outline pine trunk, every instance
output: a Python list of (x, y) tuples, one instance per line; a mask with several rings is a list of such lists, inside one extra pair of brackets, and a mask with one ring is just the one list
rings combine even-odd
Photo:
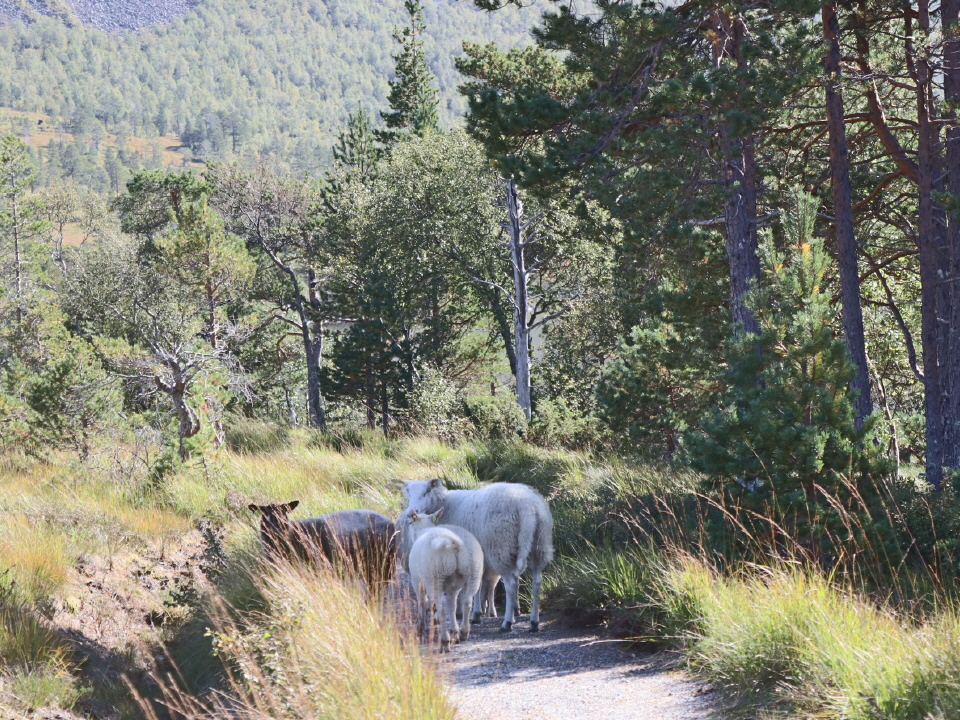
[(836, 3), (823, 3), (822, 8), (822, 20), (826, 50), (824, 59), (827, 121), (829, 134), (831, 175), (841, 291), (842, 317), (846, 344), (855, 368), (852, 389), (857, 392), (856, 407), (856, 426), (861, 427), (872, 410), (860, 294), (857, 252), (852, 204), (852, 198), (842, 96), (839, 87), (841, 75), (839, 32)]
[[(930, 90), (932, 71), (926, 60), (916, 54), (912, 47), (907, 52), (915, 58), (913, 70), (917, 84), (918, 156), (918, 241), (921, 287), (921, 329), (923, 356), (927, 481), (937, 489), (941, 487), (943, 475), (943, 405), (941, 392), (939, 315), (940, 311), (940, 273), (942, 269), (940, 239), (935, 218), (936, 210), (933, 197), (936, 166), (937, 132), (933, 117), (932, 94)], [(906, 36), (909, 44), (912, 35), (911, 20), (908, 16)], [(921, 9), (926, 10), (926, 2), (921, 2)]]
[[(944, 322), (941, 329), (946, 334), (945, 342), (940, 346), (946, 349), (941, 358), (941, 387), (943, 426), (942, 463), (946, 468), (960, 469), (960, 286), (960, 218), (954, 210), (947, 216), (945, 259), (948, 265), (942, 296), (948, 305), (942, 314)], [(955, 197), (960, 196), (960, 127), (958, 127), (954, 103), (960, 101), (960, 40), (948, 32), (945, 36), (943, 55), (943, 81), (945, 105), (949, 113), (946, 129), (946, 174), (947, 190)], [(941, 0), (941, 19), (943, 27), (956, 27), (960, 17), (960, 0)]]
[[(759, 334), (759, 325), (746, 303), (746, 296), (753, 283), (759, 280), (761, 272), (758, 254), (756, 219), (757, 208), (756, 187), (756, 162), (753, 135), (740, 136), (729, 124), (724, 123), (719, 130), (723, 155), (722, 179), (725, 191), (724, 215), (727, 253), (729, 268), (730, 300), (734, 333)], [(726, 59), (732, 59), (742, 71), (748, 67), (742, 51), (745, 28), (742, 18), (730, 18), (720, 14), (717, 21), (721, 26), (723, 41), (714, 45), (714, 62), (719, 65)]]

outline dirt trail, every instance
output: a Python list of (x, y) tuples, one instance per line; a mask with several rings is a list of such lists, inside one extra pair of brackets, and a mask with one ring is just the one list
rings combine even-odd
[(519, 622), (512, 633), (500, 633), (498, 622), (489, 619), (475, 627), (470, 640), (455, 647), (442, 663), (462, 720), (644, 720), (705, 720), (714, 717), (712, 695), (708, 687), (681, 672), (668, 669), (664, 657), (631, 652), (621, 643), (604, 639), (590, 632), (561, 629), (547, 619), (539, 634), (529, 634), (527, 622)]

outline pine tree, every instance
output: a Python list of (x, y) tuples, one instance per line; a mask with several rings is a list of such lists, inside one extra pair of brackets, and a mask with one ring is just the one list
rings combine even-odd
[(393, 57), (395, 61), (395, 78), (390, 82), (389, 105), (393, 111), (380, 113), (388, 129), (379, 133), (383, 142), (392, 142), (406, 132), (412, 132), (420, 136), (438, 130), (438, 93), (433, 83), (433, 76), (427, 64), (422, 36), (425, 29), (423, 18), (423, 7), (419, 0), (406, 0), (405, 6), (410, 16), (410, 26), (395, 31), (393, 38), (401, 44), (401, 51)]
[(703, 422), (703, 430), (687, 435), (693, 467), (708, 476), (714, 492), (727, 495), (729, 508), (744, 507), (743, 525), (755, 535), (784, 534), (778, 540), (796, 540), (815, 557), (835, 556), (837, 545), (872, 527), (869, 516), (871, 498), (876, 498), (874, 480), (886, 471), (886, 463), (878, 459), (866, 437), (872, 425), (869, 420), (859, 428), (855, 420), (855, 394), (849, 390), (854, 369), (844, 342), (833, 333), (834, 313), (826, 277), (832, 261), (821, 238), (812, 236), (818, 200), (796, 189), (782, 223), (788, 252), (779, 252), (768, 235), (760, 247), (765, 276), (763, 287), (752, 290), (747, 300), (761, 327), (758, 335), (736, 338), (728, 354), (728, 388), (724, 404)]
[(347, 127), (341, 131), (333, 148), (334, 167), (327, 175), (327, 186), (324, 190), (324, 201), (329, 210), (335, 202), (334, 198), (347, 183), (355, 179), (365, 182), (375, 178), (377, 164), (384, 155), (384, 149), (378, 140), (377, 133), (373, 128), (370, 117), (364, 108), (360, 107), (349, 116)]

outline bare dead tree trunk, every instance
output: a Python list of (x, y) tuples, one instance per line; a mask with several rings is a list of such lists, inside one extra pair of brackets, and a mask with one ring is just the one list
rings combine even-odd
[(382, 428), (385, 439), (389, 437), (389, 385), (385, 376), (381, 381), (381, 408)]
[(300, 293), (300, 284), (294, 271), (286, 265), (282, 266), (289, 278), (294, 290), (293, 299), (299, 322), (298, 327), (300, 331), (307, 373), (307, 388), (308, 424), (321, 430), (326, 431), (326, 425), (322, 399), (320, 377), (322, 346), (322, 336), (320, 332), (312, 333), (312, 325)]
[(16, 310), (17, 332), (22, 332), (24, 315), (23, 290), (22, 244), (23, 240), (20, 231), (20, 217), (18, 195), (15, 190), (12, 196), (11, 218), (12, 222), (12, 236), (14, 247), (15, 296)]
[(296, 426), (298, 425), (298, 420), (295, 407), (291, 398), (289, 388), (284, 386), (285, 401), (287, 406), (288, 416), (291, 425)]
[(207, 304), (207, 315), (208, 335), (210, 344), (213, 349), (217, 351), (219, 342), (218, 325), (216, 315), (216, 299), (212, 281), (209, 277), (205, 283), (204, 287)]
[(512, 178), (506, 181), (506, 200), (508, 213), (509, 241), (514, 278), (514, 339), (516, 391), (518, 402), (529, 422), (532, 414), (530, 373), (528, 307), (528, 286), (529, 272), (525, 266), (524, 249), (527, 243), (524, 239), (524, 227), (522, 221), (522, 205), (518, 197), (515, 183)]
[(366, 414), (367, 426), (370, 431), (374, 430), (376, 426), (375, 405), (375, 388), (372, 375), (372, 371), (368, 367), (365, 373)]
[(821, 13), (826, 50), (824, 58), (827, 125), (829, 133), (831, 175), (841, 291), (842, 318), (845, 338), (855, 369), (852, 387), (857, 392), (855, 421), (858, 428), (872, 412), (869, 376), (866, 354), (857, 262), (857, 246), (854, 230), (854, 222), (842, 96), (839, 87), (841, 74), (839, 32), (836, 2), (823, 3)]
[(510, 369), (511, 373), (516, 377), (517, 367), (516, 354), (514, 348), (514, 341), (512, 329), (512, 319), (508, 317), (506, 310), (496, 289), (490, 290), (492, 312), (496, 321), (498, 330), (504, 343), (505, 351)]
[[(257, 240), (274, 264), (290, 281), (293, 292), (291, 296), (297, 314), (307, 373), (307, 407), (308, 425), (326, 431), (326, 425), (321, 386), (322, 329), (320, 323), (315, 327), (305, 305), (300, 282), (295, 271), (288, 265), (271, 249), (266, 241), (261, 238)], [(313, 297), (315, 293), (315, 277), (311, 269), (309, 279), (308, 287), (310, 305), (313, 306)]]

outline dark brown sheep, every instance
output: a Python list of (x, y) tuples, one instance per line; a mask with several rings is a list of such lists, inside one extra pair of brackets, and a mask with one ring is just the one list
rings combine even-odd
[(298, 506), (299, 500), (283, 504), (249, 505), (249, 509), (261, 515), (260, 530), (262, 547), (268, 559), (275, 562), (281, 558), (314, 562), (322, 558), (338, 568), (347, 570), (363, 578), (371, 590), (392, 579), (395, 568), (397, 551), (396, 530), (394, 522), (385, 516), (370, 510), (347, 510), (332, 512), (316, 518), (293, 520), (288, 517), (289, 513)]

